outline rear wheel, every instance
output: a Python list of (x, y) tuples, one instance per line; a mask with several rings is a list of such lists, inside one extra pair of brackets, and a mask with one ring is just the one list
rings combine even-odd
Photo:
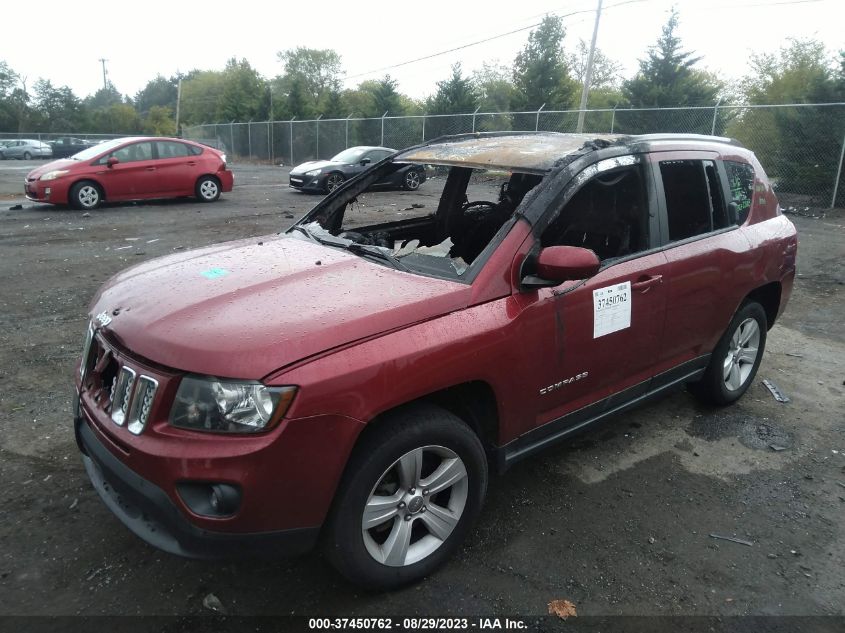
[(419, 172), (414, 169), (409, 169), (405, 174), (403, 180), (403, 187), (404, 189), (413, 191), (418, 189), (421, 183), (421, 177)]
[(202, 176), (197, 182), (195, 188), (196, 197), (203, 202), (213, 202), (219, 199), (221, 191), (218, 179), (212, 176)]
[(478, 516), (486, 491), (488, 466), (480, 439), (461, 419), (438, 407), (426, 404), (409, 405), (388, 415), (361, 439), (350, 461), (328, 524), (326, 548), (329, 557), (338, 570), (353, 582), (375, 588), (391, 588), (417, 580), (432, 572), (454, 553)]
[(345, 182), (345, 178), (343, 174), (337, 172), (333, 172), (328, 175), (326, 179), (325, 188), (327, 193), (330, 193), (336, 189)]
[(28, 152), (24, 152), (23, 157), (24, 160), (31, 160), (32, 156), (30, 152), (26, 151)]
[(100, 206), (103, 198), (102, 192), (98, 185), (90, 181), (83, 181), (73, 185), (70, 191), (69, 200), (70, 204), (75, 208), (81, 210), (93, 210)]
[(753, 381), (759, 367), (765, 347), (767, 328), (766, 313), (762, 306), (755, 302), (747, 302), (739, 309), (714, 350), (709, 364), (701, 380), (690, 385), (690, 390), (702, 400), (713, 404), (724, 405), (733, 403), (743, 395)]

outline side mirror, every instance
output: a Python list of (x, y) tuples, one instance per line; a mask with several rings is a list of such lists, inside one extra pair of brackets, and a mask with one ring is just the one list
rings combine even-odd
[(370, 164), (372, 162), (370, 158), (363, 158), (362, 160), (361, 158), (360, 164), (363, 166)]
[(109, 168), (113, 168), (112, 167), (120, 162), (116, 157), (112, 156), (107, 159), (106, 163)]
[(522, 281), (522, 287), (529, 288), (550, 287), (559, 285), (565, 281), (585, 279), (594, 275), (599, 271), (601, 263), (594, 251), (578, 247), (568, 246), (551, 246), (541, 249), (536, 261), (536, 275), (526, 275)]

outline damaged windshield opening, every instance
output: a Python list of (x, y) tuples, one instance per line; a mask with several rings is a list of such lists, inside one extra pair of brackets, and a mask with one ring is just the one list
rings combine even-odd
[[(392, 192), (351, 187), (333, 204), (316, 208), (297, 225), (293, 234), (304, 239), (310, 238), (327, 245), (345, 248), (363, 257), (401, 269), (432, 276), (460, 278), (479, 260), (479, 256), (513, 215), (528, 192), (543, 180), (541, 175), (496, 169), (486, 169), (457, 166), (410, 163), (418, 169), (425, 169), (425, 184), (415, 191)], [(397, 162), (382, 166), (386, 172), (404, 169), (410, 164)]]

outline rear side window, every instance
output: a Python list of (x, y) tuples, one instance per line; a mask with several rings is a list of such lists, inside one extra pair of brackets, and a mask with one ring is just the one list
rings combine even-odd
[(198, 155), (202, 154), (203, 150), (201, 147), (190, 145), (191, 146), (187, 146), (192, 154), (194, 155)]
[(178, 158), (190, 156), (189, 146), (182, 143), (163, 141), (156, 142), (159, 159)]
[(727, 173), (730, 189), (731, 202), (736, 205), (737, 223), (742, 224), (747, 219), (751, 206), (753, 198), (754, 176), (754, 169), (750, 164), (731, 161), (724, 161), (725, 168)]
[(679, 241), (729, 226), (729, 220), (714, 161), (690, 160), (660, 161), (660, 171), (664, 189), (670, 241)]

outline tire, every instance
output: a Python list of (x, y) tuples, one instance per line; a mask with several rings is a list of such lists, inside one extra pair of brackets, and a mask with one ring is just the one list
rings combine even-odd
[(343, 174), (338, 172), (331, 172), (327, 177), (324, 186), (326, 193), (330, 193), (336, 189), (345, 182), (345, 178)]
[(743, 304), (734, 316), (726, 331), (714, 349), (710, 362), (701, 380), (689, 385), (690, 391), (704, 402), (724, 406), (737, 401), (745, 392), (753, 381), (759, 367), (765, 348), (767, 329), (767, 319), (765, 311), (759, 303), (748, 302)]
[(31, 153), (27, 151), (28, 152), (24, 152), (23, 157), (24, 160), (31, 160), (32, 158), (32, 157)]
[(195, 186), (195, 197), (202, 202), (208, 203), (217, 201), (219, 199), (221, 192), (221, 186), (219, 180), (213, 176), (201, 176), (198, 180)]
[(365, 432), (354, 451), (338, 491), (325, 534), (324, 550), (332, 564), (353, 583), (373, 589), (394, 588), (420, 579), (429, 574), (451, 557), (478, 517), (486, 491), (488, 474), (485, 452), (477, 435), (460, 419), (445, 410), (431, 404), (413, 404), (392, 412)]
[(414, 169), (410, 169), (403, 175), (402, 185), (404, 190), (414, 191), (418, 189), (422, 180), (418, 171)]
[(103, 192), (97, 184), (91, 181), (82, 181), (74, 184), (71, 188), (69, 196), (69, 201), (72, 207), (79, 210), (92, 210), (98, 208), (102, 202), (103, 198)]

